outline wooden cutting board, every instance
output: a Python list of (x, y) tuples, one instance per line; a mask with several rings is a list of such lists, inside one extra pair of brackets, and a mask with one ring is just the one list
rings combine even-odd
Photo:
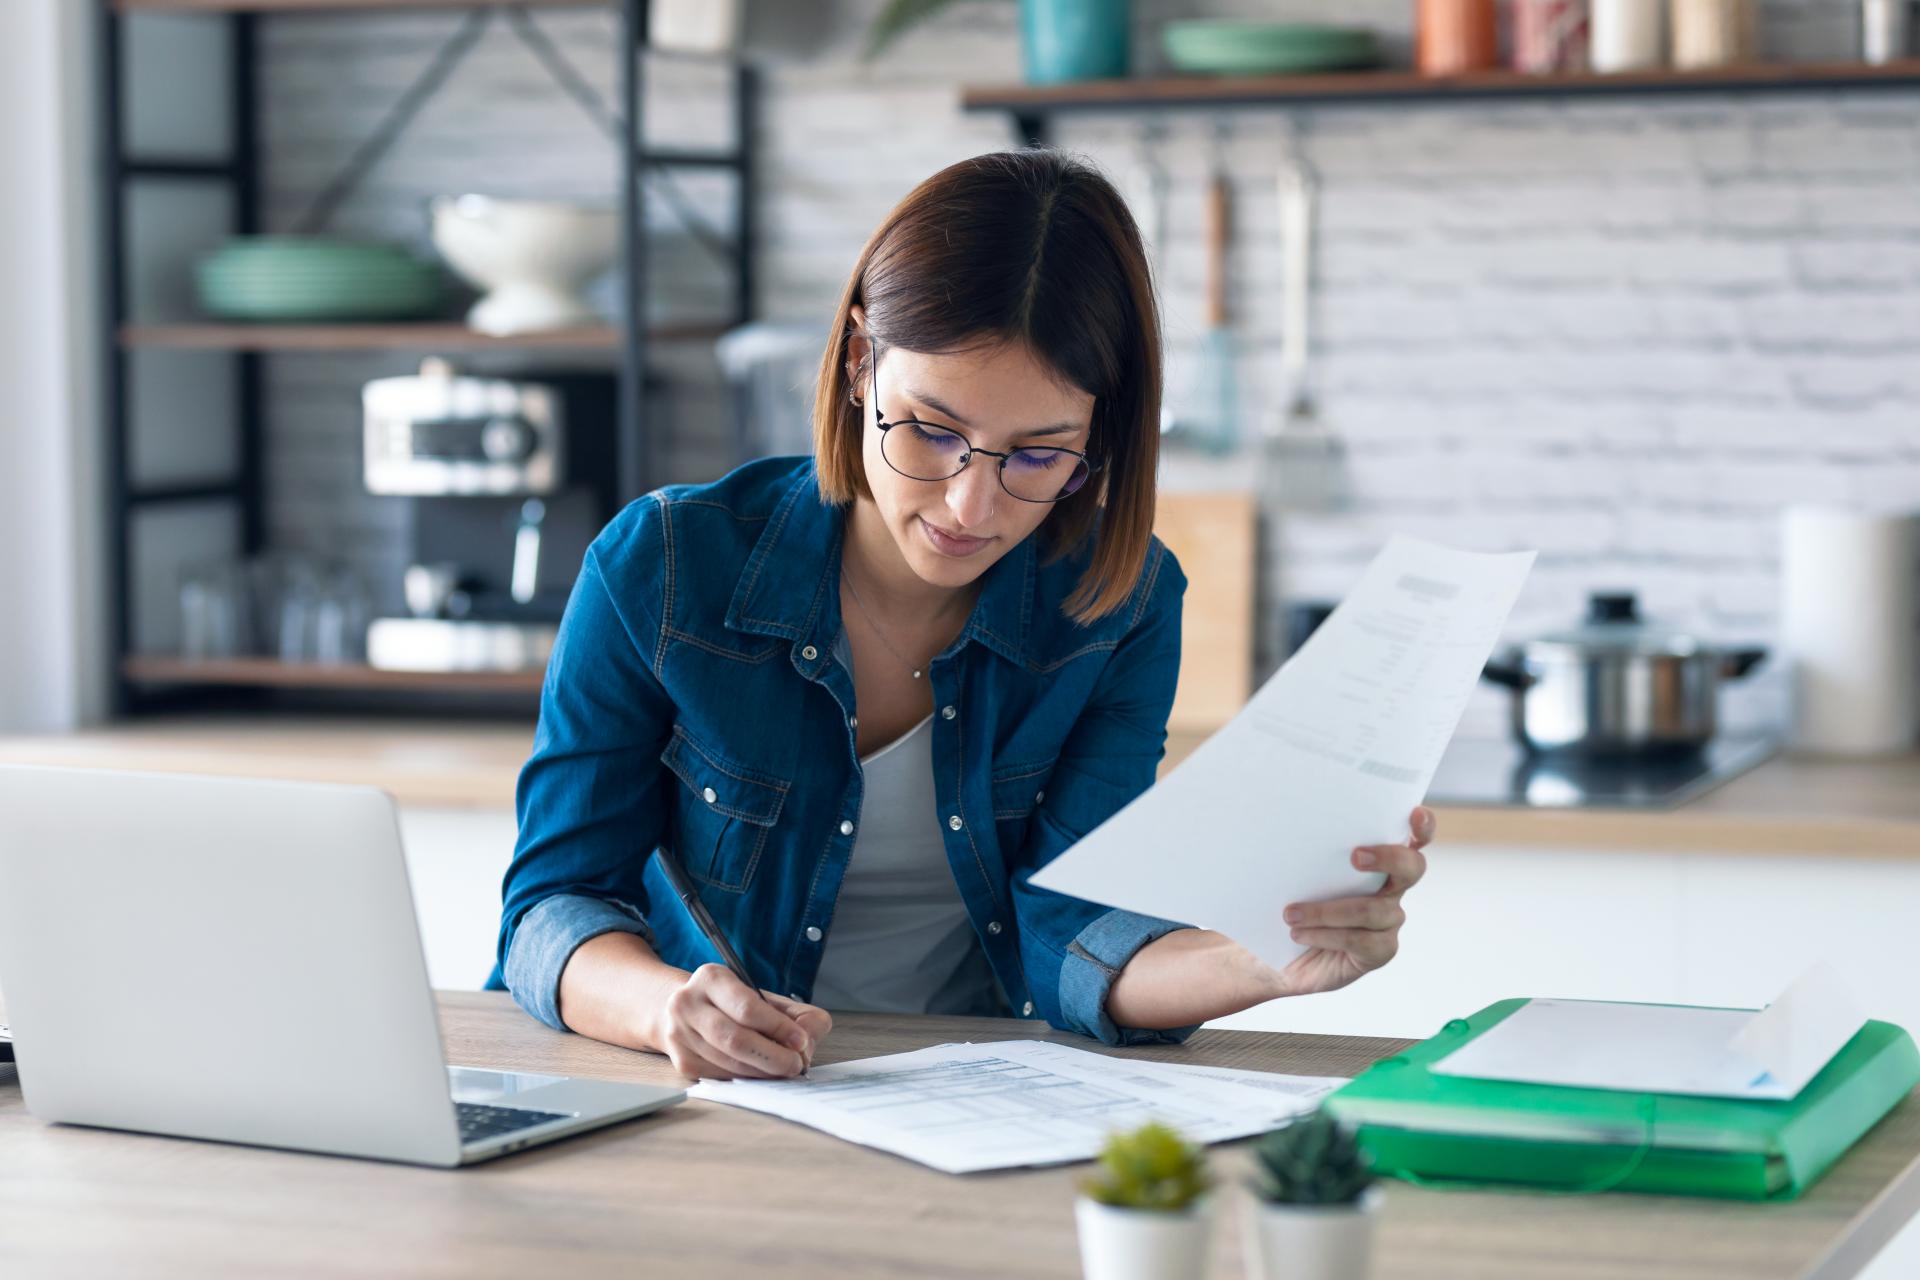
[(1157, 500), (1155, 532), (1176, 556), (1189, 582), (1184, 603), (1179, 684), (1168, 727), (1174, 733), (1211, 732), (1239, 712), (1252, 693), (1258, 503), (1249, 492), (1214, 491), (1210, 492), (1161, 492)]

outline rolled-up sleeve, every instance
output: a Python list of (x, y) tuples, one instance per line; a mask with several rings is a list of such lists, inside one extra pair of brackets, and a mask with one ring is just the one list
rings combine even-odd
[(504, 966), (505, 983), (523, 1009), (553, 1029), (566, 1030), (559, 1013), (559, 979), (575, 950), (589, 939), (611, 932), (630, 932), (652, 940), (652, 933), (636, 907), (626, 903), (565, 893), (544, 899), (528, 911), (515, 929)]
[(1178, 1043), (1198, 1028), (1144, 1029), (1118, 1027), (1106, 1012), (1106, 1002), (1115, 977), (1142, 947), (1184, 924), (1108, 907), (1031, 886), (1030, 876), (1153, 784), (1162, 754), (1179, 668), (1181, 600), (1186, 581), (1172, 555), (1156, 543), (1138, 619), (1116, 648), (1051, 773), (1044, 805), (1035, 811), (1013, 884), (1024, 970), (1037, 1011), (1053, 1026), (1094, 1037), (1108, 1044)]
[(520, 774), (516, 794), (519, 831), (514, 856), (505, 876), (497, 957), (503, 982), (526, 1011), (550, 1026), (563, 1027), (558, 1004), (559, 977), (576, 948), (600, 932), (627, 931), (649, 937), (645, 865), (667, 829), (661, 756), (674, 722), (674, 704), (655, 675), (662, 551), (651, 497), (633, 503), (590, 547), (564, 614), (547, 671), (532, 753)]
[(1136, 952), (1153, 940), (1184, 926), (1166, 920), (1113, 908), (1089, 923), (1069, 945), (1061, 964), (1058, 988), (1058, 1004), (1067, 1022), (1089, 1029), (1089, 1033), (1108, 1044), (1179, 1043), (1192, 1034), (1200, 1024), (1176, 1029), (1154, 1030), (1118, 1027), (1106, 1012), (1106, 1002), (1113, 981)]

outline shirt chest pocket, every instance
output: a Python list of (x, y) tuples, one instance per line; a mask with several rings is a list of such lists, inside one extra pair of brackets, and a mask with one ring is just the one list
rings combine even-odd
[(1009, 854), (1016, 853), (1023, 843), (1031, 815), (1044, 801), (1044, 785), (1053, 768), (1054, 761), (1047, 760), (1005, 765), (995, 769), (991, 777), (991, 789), (994, 818), (1002, 849)]
[(728, 892), (744, 892), (750, 884), (785, 802), (790, 783), (743, 767), (698, 743), (678, 725), (660, 760), (682, 784), (675, 789), (674, 851), (684, 869), (700, 882)]

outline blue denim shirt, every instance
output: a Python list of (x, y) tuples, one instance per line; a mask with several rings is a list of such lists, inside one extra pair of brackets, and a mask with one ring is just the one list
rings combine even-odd
[[(578, 945), (609, 930), (642, 934), (665, 961), (690, 969), (717, 959), (649, 856), (657, 845), (673, 849), (759, 986), (809, 998), (862, 812), (853, 678), (835, 652), (841, 629), (838, 582), (845, 509), (823, 504), (810, 458), (753, 461), (710, 485), (668, 487), (634, 501), (606, 527), (585, 556), (548, 668), (533, 751), (518, 780), (518, 847), (505, 879), (496, 986), (503, 981), (526, 1011), (557, 1029), (559, 974)], [(1184, 575), (1157, 539), (1124, 607), (1085, 627), (1060, 609), (1085, 566), (1085, 550), (1046, 565), (1031, 535), (988, 570), (966, 629), (929, 666), (937, 820), (955, 881), (1008, 1011), (1114, 1043), (1183, 1039), (1193, 1028), (1167, 1032), (1117, 1028), (1104, 1009), (1111, 980), (1140, 947), (1179, 925), (1033, 888), (1029, 876), (1148, 787), (1154, 781), (1176, 683)]]

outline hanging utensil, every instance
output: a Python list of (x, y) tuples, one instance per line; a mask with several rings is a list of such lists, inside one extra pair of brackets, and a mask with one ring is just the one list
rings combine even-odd
[(1231, 192), (1224, 161), (1225, 124), (1216, 126), (1213, 166), (1207, 201), (1206, 249), (1207, 255), (1206, 332), (1202, 341), (1199, 365), (1199, 397), (1201, 420), (1193, 425), (1193, 442), (1214, 453), (1230, 453), (1238, 442), (1238, 407), (1233, 345), (1227, 306)]
[[(1128, 179), (1128, 203), (1136, 210), (1157, 293), (1164, 290), (1168, 216), (1172, 179), (1160, 156), (1167, 129), (1160, 121), (1148, 121), (1140, 130), (1137, 160)], [(1163, 395), (1160, 424), (1163, 436), (1173, 440), (1183, 438), (1186, 429), (1177, 420), (1170, 404)]]
[(1277, 184), (1283, 272), (1281, 371), (1285, 408), (1276, 430), (1269, 431), (1264, 452), (1271, 493), (1280, 505), (1297, 510), (1328, 510), (1338, 506), (1343, 495), (1345, 445), (1319, 418), (1312, 396), (1310, 373), (1314, 209), (1318, 185), (1313, 171), (1296, 151), (1281, 167)]

